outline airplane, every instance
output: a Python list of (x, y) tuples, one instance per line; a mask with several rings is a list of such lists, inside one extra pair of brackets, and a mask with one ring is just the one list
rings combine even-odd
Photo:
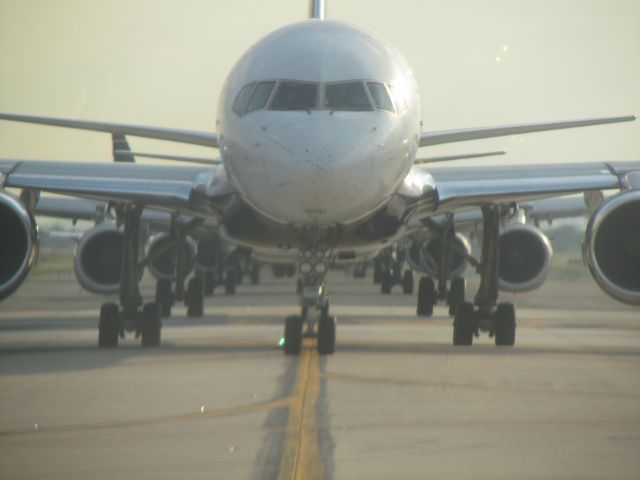
[[(302, 313), (285, 318), (284, 354), (300, 354), (303, 335), (313, 328), (320, 354), (333, 354), (336, 347), (336, 319), (331, 314), (325, 278), (331, 264), (366, 260), (409, 234), (408, 223), (419, 222), (425, 230), (436, 229), (431, 218), (445, 215), (449, 232), (455, 232), (455, 214), (480, 209), (483, 223), (479, 267), (481, 282), (473, 302), (465, 301), (456, 305), (453, 326), (453, 345), (468, 346), (479, 332), (487, 332), (499, 347), (515, 345), (516, 317), (514, 304), (498, 301), (500, 258), (500, 225), (518, 203), (581, 192), (618, 190), (592, 213), (585, 235), (584, 254), (596, 283), (613, 298), (634, 305), (640, 304), (640, 161), (631, 162), (434, 168), (428, 163), (414, 162), (421, 147), (519, 134), (634, 121), (635, 115), (438, 131), (422, 131), (422, 110), (416, 81), (406, 61), (390, 43), (360, 26), (324, 18), (324, 0), (311, 0), (309, 18), (283, 27), (256, 42), (231, 69), (221, 93), (215, 132), (187, 130), (1, 113), (0, 119), (142, 137), (217, 148), (221, 164), (186, 166), (0, 160), (0, 217), (3, 241), (0, 257), (0, 299), (8, 296), (20, 286), (37, 257), (37, 228), (31, 212), (41, 191), (108, 202), (122, 234), (119, 291), (119, 303), (107, 302), (101, 306), (98, 333), (98, 347), (113, 348), (125, 331), (140, 334), (143, 347), (160, 344), (161, 320), (156, 302), (143, 303), (138, 284), (144, 260), (140, 252), (141, 216), (145, 208), (170, 213), (172, 224), (182, 217), (191, 218), (185, 228), (170, 228), (175, 243), (209, 220), (215, 220), (217, 232), (230, 243), (250, 248), (259, 258), (275, 263), (296, 263), (302, 286), (298, 301)], [(419, 303), (434, 296), (418, 293)], [(19, 198), (7, 189), (22, 189)]]

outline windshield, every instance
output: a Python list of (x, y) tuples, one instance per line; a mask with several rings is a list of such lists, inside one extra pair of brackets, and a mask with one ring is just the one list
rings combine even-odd
[[(394, 103), (391, 99), (394, 92), (390, 85), (382, 82), (358, 80), (322, 84), (318, 83), (284, 80), (270, 80), (249, 83), (240, 90), (233, 104), (232, 110), (240, 116), (255, 110), (264, 109), (284, 111), (295, 110), (309, 111), (313, 110), (344, 111), (363, 111), (384, 110), (395, 114)], [(403, 104), (396, 100), (398, 104), (398, 110), (402, 110)]]
[(317, 108), (318, 84), (286, 81), (281, 82), (271, 104), (270, 109), (275, 110), (309, 110)]
[(249, 112), (258, 109), (264, 109), (276, 83), (275, 81), (270, 81), (268, 82), (262, 82), (258, 84), (247, 106), (246, 111)]
[(324, 108), (331, 110), (349, 110), (354, 111), (371, 110), (371, 106), (362, 83), (360, 82), (349, 82), (351, 83), (330, 84), (325, 86)]
[(385, 86), (383, 83), (373, 82), (368, 82), (367, 84), (376, 108), (386, 110), (392, 112), (394, 111), (393, 105), (391, 101)]

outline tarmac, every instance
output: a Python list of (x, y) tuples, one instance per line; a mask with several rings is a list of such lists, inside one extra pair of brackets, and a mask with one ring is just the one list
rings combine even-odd
[[(452, 324), (445, 307), (437, 305), (433, 319), (415, 316), (415, 295), (404, 296), (398, 287), (384, 297), (369, 277), (356, 281), (344, 272), (331, 272), (328, 285), (333, 294), (331, 307), (338, 320), (336, 354), (319, 356), (311, 339), (305, 340), (301, 356), (285, 356), (278, 346), (286, 316), (297, 312), (293, 279), (274, 279), (265, 272), (260, 286), (240, 285), (235, 297), (217, 293), (206, 301), (205, 317), (187, 320), (185, 307), (177, 306), (163, 325), (161, 347), (144, 349), (129, 335), (116, 350), (97, 349), (97, 315), (102, 298), (82, 291), (69, 271), (32, 276), (15, 295), (0, 304), (0, 478), (23, 479), (471, 479), (640, 479), (640, 310), (611, 301), (587, 276), (552, 277), (538, 292), (506, 297), (519, 307), (516, 347), (496, 347), (486, 335), (474, 340), (473, 347), (452, 347)], [(154, 285), (146, 278), (143, 291), (150, 296)]]

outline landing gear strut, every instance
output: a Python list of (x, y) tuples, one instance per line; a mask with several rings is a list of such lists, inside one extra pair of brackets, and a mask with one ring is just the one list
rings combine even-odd
[(123, 225), (123, 236), (121, 262), (120, 297), (120, 309), (116, 303), (109, 302), (102, 305), (100, 314), (98, 344), (102, 348), (112, 348), (117, 346), (119, 337), (124, 337), (125, 332), (133, 332), (142, 339), (142, 345), (146, 347), (153, 347), (159, 345), (161, 328), (160, 309), (156, 303), (148, 303), (143, 306), (138, 286), (142, 266), (139, 261), (140, 239), (140, 219), (142, 211), (142, 207), (135, 205), (123, 205), (119, 211), (118, 219)]
[(330, 248), (324, 247), (317, 242), (319, 235), (317, 231), (306, 232), (311, 240), (307, 243), (311, 246), (301, 252), (298, 264), (299, 277), (297, 290), (302, 315), (287, 317), (285, 321), (284, 344), (284, 354), (299, 354), (301, 350), (303, 337), (317, 337), (317, 349), (320, 354), (331, 354), (335, 353), (336, 337), (336, 318), (329, 313), (329, 297), (324, 286), (324, 281), (328, 268), (328, 264), (330, 257)]
[(490, 337), (494, 337), (496, 345), (503, 346), (513, 346), (515, 342), (516, 318), (514, 305), (510, 303), (503, 303), (497, 304), (498, 296), (499, 262), (499, 233), (501, 214), (501, 207), (497, 206), (482, 206), (483, 224), (482, 257), (479, 267), (481, 278), (480, 285), (473, 304), (466, 302), (459, 304), (455, 314), (453, 341), (454, 345), (472, 345), (473, 335), (478, 336), (481, 331), (488, 332)]
[[(447, 302), (449, 309), (449, 315), (454, 316), (457, 306), (465, 300), (466, 283), (464, 277), (457, 277), (451, 278), (451, 272), (453, 267), (456, 250), (456, 240), (453, 216), (450, 216), (447, 222), (442, 224), (430, 223), (428, 225), (438, 240), (437, 244), (439, 251), (436, 260), (426, 249), (421, 253), (429, 262), (436, 275), (437, 286), (432, 278), (424, 276), (420, 279), (418, 293), (417, 314), (421, 316), (432, 316), (434, 306), (438, 301)], [(450, 279), (449, 288), (446, 287)]]

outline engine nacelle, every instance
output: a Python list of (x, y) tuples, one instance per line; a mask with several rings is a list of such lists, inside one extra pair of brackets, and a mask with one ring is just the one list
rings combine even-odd
[(534, 290), (544, 283), (551, 269), (553, 251), (549, 239), (540, 230), (533, 226), (525, 224), (510, 224), (500, 236), (499, 290), (509, 292), (524, 292)]
[[(175, 270), (173, 267), (173, 259), (174, 251), (173, 247), (168, 247), (172, 242), (171, 236), (167, 233), (158, 233), (149, 238), (146, 252), (147, 258), (155, 257), (148, 265), (148, 270), (157, 280), (175, 280)], [(188, 268), (184, 275), (189, 273), (193, 269), (196, 252), (196, 244), (190, 237), (186, 237), (184, 245), (185, 264)], [(157, 255), (160, 250), (165, 251)]]
[(640, 189), (621, 193), (605, 201), (592, 216), (587, 226), (583, 250), (584, 258), (597, 284), (607, 293), (616, 300), (633, 305), (640, 305)]
[(119, 292), (123, 243), (123, 232), (117, 228), (115, 224), (110, 222), (100, 224), (86, 231), (81, 238), (76, 247), (74, 258), (74, 269), (77, 280), (81, 286), (92, 293), (105, 294), (115, 294)]
[[(405, 259), (412, 269), (416, 271), (432, 277), (437, 277), (437, 270), (440, 263), (441, 245), (441, 241), (435, 237), (421, 242), (411, 241), (407, 244), (405, 251)], [(471, 248), (468, 240), (461, 233), (456, 233), (455, 238), (455, 247), (453, 251), (452, 265), (449, 274), (449, 278), (457, 277), (462, 275), (466, 269), (467, 265), (466, 257), (470, 254)], [(464, 256), (461, 252), (465, 252)]]
[(4, 191), (0, 191), (0, 296), (0, 300), (9, 296), (20, 286), (36, 262), (38, 251), (38, 240), (36, 223), (30, 211), (16, 198)]

